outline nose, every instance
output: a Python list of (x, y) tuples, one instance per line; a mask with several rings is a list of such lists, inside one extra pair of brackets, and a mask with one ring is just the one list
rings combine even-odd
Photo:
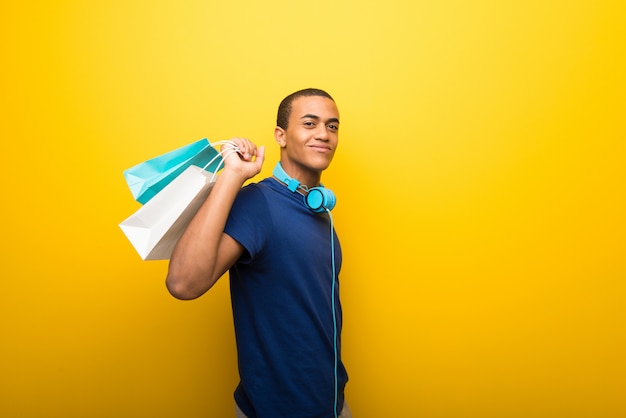
[(327, 130), (326, 126), (322, 125), (321, 124), (317, 130), (316, 129), (315, 138), (317, 139), (325, 142), (329, 140), (328, 130)]

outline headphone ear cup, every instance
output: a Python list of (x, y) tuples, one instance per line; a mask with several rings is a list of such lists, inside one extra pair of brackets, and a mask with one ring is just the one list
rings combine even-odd
[(307, 207), (314, 212), (318, 213), (327, 210), (331, 210), (335, 207), (336, 199), (334, 193), (330, 190), (323, 187), (316, 187), (311, 189), (310, 189), (304, 200)]

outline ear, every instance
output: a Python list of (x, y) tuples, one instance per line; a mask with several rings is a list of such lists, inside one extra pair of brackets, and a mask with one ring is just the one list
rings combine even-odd
[(286, 146), (286, 133), (284, 129), (278, 126), (275, 129), (274, 134), (276, 142), (277, 142), (282, 149)]

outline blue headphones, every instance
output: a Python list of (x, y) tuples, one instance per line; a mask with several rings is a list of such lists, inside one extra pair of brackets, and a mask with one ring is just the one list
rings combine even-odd
[[(333, 192), (322, 185), (319, 187), (314, 187), (307, 190), (309, 192), (304, 197), (304, 203), (313, 212), (318, 213), (332, 210), (336, 203), (336, 198)], [(282, 182), (286, 184), (288, 189), (292, 192), (296, 192), (300, 186), (300, 182), (299, 181), (288, 176), (278, 161), (272, 174)]]

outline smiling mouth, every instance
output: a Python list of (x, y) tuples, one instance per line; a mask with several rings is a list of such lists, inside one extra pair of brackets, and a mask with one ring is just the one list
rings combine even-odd
[(331, 148), (327, 146), (319, 145), (309, 145), (309, 147), (315, 149), (315, 150), (324, 151), (331, 151)]

